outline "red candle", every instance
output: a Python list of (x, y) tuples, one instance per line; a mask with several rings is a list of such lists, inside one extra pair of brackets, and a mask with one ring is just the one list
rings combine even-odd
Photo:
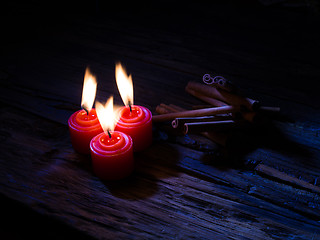
[(96, 112), (92, 107), (95, 98), (97, 83), (95, 77), (91, 74), (88, 68), (87, 68), (85, 73), (84, 80), (81, 105), (83, 109), (76, 112), (72, 114), (68, 121), (69, 128), (71, 140), (73, 147), (77, 152), (85, 154), (90, 154), (90, 142), (92, 138), (103, 131), (103, 130), (98, 120)]
[(96, 136), (91, 140), (90, 144), (91, 154), (93, 169), (96, 175), (100, 178), (104, 180), (117, 180), (122, 179), (130, 175), (134, 168), (132, 141), (131, 137), (121, 132), (116, 131), (112, 132), (110, 130), (111, 139), (108, 134), (102, 133)]
[(119, 114), (119, 120), (116, 126), (115, 130), (123, 132), (131, 136), (133, 140), (134, 151), (140, 151), (146, 148), (151, 145), (152, 141), (152, 115), (150, 111), (146, 108), (141, 106), (133, 105), (133, 84), (131, 75), (128, 76), (125, 70), (119, 62), (116, 66), (115, 72), (117, 85), (123, 102), (127, 106), (121, 108)]
[(96, 175), (100, 178), (106, 180), (118, 180), (124, 178), (129, 175), (132, 171), (134, 167), (133, 154), (133, 142), (131, 137), (124, 133), (116, 131), (111, 131), (114, 129), (116, 122), (116, 118), (115, 114), (113, 110), (113, 97), (110, 97), (105, 105), (104, 105), (96, 101), (96, 109), (98, 118), (101, 125), (105, 132), (96, 136), (91, 140), (90, 145), (93, 168)]
[(124, 132), (125, 133), (132, 137), (134, 151), (140, 151), (146, 148), (151, 145), (152, 141), (152, 116), (151, 112), (147, 108), (140, 106), (135, 105), (131, 105), (131, 112), (129, 107), (122, 107), (119, 111), (119, 115), (120, 117), (115, 128), (116, 131)]
[(92, 109), (89, 114), (84, 110), (80, 110), (72, 114), (68, 121), (69, 129), (71, 140), (72, 145), (75, 150), (80, 153), (86, 154), (90, 154), (90, 142), (93, 137), (97, 135), (103, 131), (97, 117), (95, 109)]

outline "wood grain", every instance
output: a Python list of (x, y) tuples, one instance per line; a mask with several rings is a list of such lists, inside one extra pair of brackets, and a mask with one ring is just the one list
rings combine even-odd
[[(201, 237), (205, 239), (234, 237), (239, 236), (250, 238), (258, 237), (268, 239), (279, 228), (285, 232), (283, 236), (293, 236), (298, 235), (303, 238), (313, 237), (319, 226), (319, 196), (265, 179), (253, 173), (230, 169), (224, 170), (198, 161), (206, 156), (201, 152), (188, 149), (179, 145), (163, 142), (156, 143), (144, 153), (137, 154), (135, 157), (137, 164), (135, 172), (129, 181), (114, 183), (102, 182), (93, 175), (89, 158), (76, 154), (71, 148), (66, 126), (45, 120), (21, 111), (10, 109), (2, 109), (1, 125), (15, 130), (1, 130), (2, 139), (1, 148), (6, 150), (1, 156), (1, 164), (6, 167), (1, 169), (1, 193), (21, 201), (42, 214), (47, 214), (88, 234), (98, 238), (113, 237), (117, 238), (135, 236), (139, 238), (182, 238)], [(4, 163), (9, 159), (11, 160), (10, 165)], [(288, 202), (291, 198), (296, 200), (292, 203)], [(251, 231), (247, 230), (249, 223)], [(19, 152), (15, 151), (19, 147)]]

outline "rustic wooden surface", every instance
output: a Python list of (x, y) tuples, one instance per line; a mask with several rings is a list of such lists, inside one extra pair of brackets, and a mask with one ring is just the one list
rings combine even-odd
[[(256, 161), (314, 185), (320, 187), (320, 122), (318, 85), (320, 70), (318, 58), (320, 37), (318, 33), (319, 17), (316, 9), (303, 8), (265, 7), (254, 1), (238, 4), (231, 1), (220, 3), (175, 4), (149, 2), (136, 11), (132, 11), (133, 3), (120, 10), (118, 4), (74, 8), (69, 4), (64, 12), (54, 5), (55, 14), (47, 13), (41, 4), (27, 5), (13, 4), (3, 17), (13, 25), (4, 27), (4, 42), (1, 46), (0, 91), (0, 147), (0, 176), (2, 207), (5, 223), (1, 228), (2, 235), (18, 239), (32, 238), (60, 239), (69, 235), (81, 239), (158, 239), (320, 239), (320, 194), (257, 172), (245, 162)], [(275, 121), (268, 125), (245, 132), (235, 132), (232, 136), (233, 145), (228, 149), (228, 161), (221, 159), (226, 150), (198, 135), (181, 137), (165, 132), (162, 126), (154, 126), (154, 144), (145, 151), (135, 154), (136, 168), (130, 179), (115, 183), (103, 182), (93, 175), (89, 157), (76, 154), (71, 147), (67, 124), (68, 117), (79, 108), (84, 70), (88, 64), (98, 77), (98, 99), (103, 100), (114, 93), (116, 103), (122, 104), (114, 82), (114, 64), (119, 60), (126, 65), (128, 71), (134, 75), (135, 103), (146, 106), (155, 112), (155, 107), (162, 102), (175, 104), (188, 109), (200, 102), (183, 91), (188, 81), (201, 81), (204, 73), (217, 73), (233, 81), (249, 97), (260, 100), (264, 105), (280, 106), (283, 113), (294, 121), (286, 122)], [(236, 146), (240, 141), (242, 148)]]

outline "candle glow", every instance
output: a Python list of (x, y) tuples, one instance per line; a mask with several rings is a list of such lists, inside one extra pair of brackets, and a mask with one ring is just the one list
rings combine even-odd
[(94, 173), (100, 178), (106, 180), (116, 180), (124, 178), (131, 174), (134, 168), (133, 149), (133, 145), (132, 138), (128, 135), (122, 132), (114, 131), (113, 130), (117, 121), (116, 115), (113, 108), (113, 97), (110, 97), (104, 105), (96, 101), (95, 107), (99, 121), (104, 131), (91, 139), (90, 146), (91, 156)]
[(118, 88), (121, 97), (124, 104), (125, 105), (133, 105), (133, 84), (132, 77), (131, 75), (127, 75), (126, 71), (119, 62), (118, 64), (117, 62), (115, 70), (115, 75)]
[(87, 113), (91, 111), (94, 101), (96, 95), (97, 83), (95, 76), (91, 73), (88, 67), (87, 66), (84, 78), (83, 89), (82, 94), (81, 107), (87, 111)]
[(84, 154), (90, 154), (90, 142), (92, 138), (103, 131), (98, 120), (97, 115), (95, 109), (92, 108), (96, 93), (97, 86), (97, 82), (95, 77), (90, 72), (88, 68), (87, 68), (85, 73), (83, 87), (81, 105), (83, 109), (76, 112), (72, 114), (68, 120), (70, 135), (73, 148), (78, 152)]
[(116, 124), (119, 118), (115, 113), (113, 106), (113, 97), (111, 96), (107, 101), (105, 104), (103, 104), (97, 101), (95, 104), (95, 107), (98, 118), (101, 125), (105, 133), (109, 132), (114, 130)]
[(125, 107), (120, 108), (119, 113), (119, 119), (115, 128), (115, 130), (128, 134), (132, 138), (133, 142), (134, 151), (139, 151), (143, 150), (149, 146), (152, 142), (152, 116), (151, 112), (147, 108), (137, 105), (133, 105), (133, 86), (132, 79), (131, 75), (128, 76), (126, 72), (119, 62), (116, 66), (116, 71), (115, 75), (118, 88)]

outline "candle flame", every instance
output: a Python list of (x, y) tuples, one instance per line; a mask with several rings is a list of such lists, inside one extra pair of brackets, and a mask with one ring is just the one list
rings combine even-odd
[(132, 76), (130, 75), (128, 76), (125, 69), (122, 67), (121, 63), (117, 63), (116, 66), (115, 71), (115, 75), (118, 88), (119, 91), (124, 104), (127, 105), (132, 105), (133, 103), (133, 87)]
[(83, 88), (82, 95), (81, 107), (85, 109), (86, 111), (90, 112), (90, 111), (92, 108), (96, 94), (97, 84), (96, 78), (90, 71), (88, 67), (87, 66), (84, 78)]
[(113, 105), (113, 96), (111, 96), (107, 101), (105, 104), (99, 103), (101, 102), (96, 101), (95, 105), (97, 116), (102, 127), (105, 133), (107, 134), (108, 131), (113, 131), (117, 122), (119, 118), (114, 110)]

